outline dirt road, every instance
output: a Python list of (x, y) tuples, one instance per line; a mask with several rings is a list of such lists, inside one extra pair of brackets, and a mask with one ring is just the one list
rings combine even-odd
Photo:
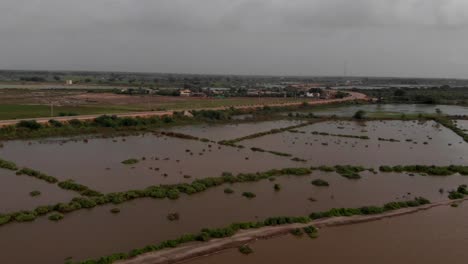
[[(359, 100), (370, 100), (367, 96), (361, 93), (353, 92), (348, 92), (350, 96), (340, 99), (326, 99), (322, 100), (312, 99), (305, 99), (305, 101), (312, 105), (320, 105), (341, 102)], [(164, 111), (158, 111), (136, 112), (116, 114), (112, 114), (120, 117), (139, 117), (160, 116), (171, 115), (177, 110), (168, 110)], [(96, 114), (94, 115), (67, 116), (59, 117), (54, 117), (52, 118), (56, 120), (62, 122), (66, 122), (73, 119), (84, 120), (91, 120), (97, 118), (103, 114)], [(45, 117), (43, 118), (17, 119), (13, 120), (0, 120), (0, 126), (14, 125), (19, 122), (23, 120), (34, 120), (40, 123), (47, 123), (52, 117)], [(289, 103), (265, 104), (268, 106), (288, 106), (299, 105), (303, 102), (291, 102)], [(184, 109), (187, 111), (194, 110), (225, 110), (231, 107), (214, 107), (212, 108)], [(240, 105), (233, 108), (240, 109), (249, 109), (253, 108), (262, 107), (266, 105)]]

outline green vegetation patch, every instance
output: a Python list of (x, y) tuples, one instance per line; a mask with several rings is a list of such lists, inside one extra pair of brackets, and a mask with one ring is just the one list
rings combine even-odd
[(63, 219), (64, 217), (64, 215), (60, 213), (55, 213), (51, 214), (48, 218), (49, 220), (54, 221), (59, 221)]
[(468, 175), (468, 166), (459, 166), (455, 165), (445, 166), (438, 166), (416, 165), (410, 165), (408, 166), (380, 166), (379, 169), (382, 172), (396, 172), (398, 173), (407, 172), (425, 174), (429, 175), (438, 176), (447, 176), (452, 175), (458, 173), (462, 175)]
[(452, 200), (461, 199), (468, 195), (467, 185), (463, 184), (465, 185), (460, 185), (456, 190), (452, 191), (449, 192), (449, 194), (448, 198)]
[(15, 173), (18, 175), (26, 175), (37, 178), (38, 179), (43, 180), (49, 183), (54, 184), (58, 182), (58, 181), (59, 180), (54, 177), (43, 173), (29, 168), (23, 168)]
[(0, 160), (0, 168), (9, 170), (16, 171), (18, 168), (16, 164), (14, 162), (8, 161), (1, 159)]
[(315, 179), (317, 180), (313, 180), (311, 183), (316, 186), (323, 187), (328, 187), (329, 185), (330, 184), (326, 181), (321, 179)]
[(238, 248), (238, 249), (240, 253), (247, 255), (253, 253), (253, 250), (247, 245), (243, 245)]
[(121, 162), (123, 164), (127, 165), (131, 165), (139, 163), (139, 160), (134, 158), (130, 158), (132, 159), (128, 159)]
[(66, 180), (68, 181), (63, 181), (58, 183), (58, 186), (63, 189), (68, 190), (72, 190), (80, 193), (81, 195), (86, 196), (102, 196), (102, 194), (100, 192), (93, 190), (86, 186), (77, 183), (72, 180)]
[(41, 192), (36, 190), (35, 191), (31, 191), (29, 194), (31, 195), (29, 196), (35, 197), (41, 195)]

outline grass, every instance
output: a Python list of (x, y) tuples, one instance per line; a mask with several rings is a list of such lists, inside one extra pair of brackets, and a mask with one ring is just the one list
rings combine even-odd
[(156, 110), (180, 110), (204, 108), (226, 107), (237, 106), (279, 103), (300, 102), (304, 99), (280, 98), (250, 98), (200, 99), (187, 98), (187, 99), (174, 102), (151, 102), (148, 109), (148, 103), (146, 102), (130, 105), (114, 105), (110, 104), (104, 105), (84, 104), (76, 106), (54, 106), (54, 116), (51, 115), (51, 109), (50, 105), (31, 104), (0, 104), (0, 120), (21, 119), (47, 117), (55, 117), (60, 116), (59, 113), (74, 113), (79, 115), (110, 114)]
[(19, 119), (35, 118), (48, 117), (56, 117), (60, 116), (60, 113), (73, 113), (79, 115), (106, 114), (114, 114), (119, 113), (132, 112), (145, 111), (145, 109), (141, 107), (121, 106), (113, 105), (93, 106), (89, 105), (73, 106), (54, 106), (54, 115), (51, 115), (51, 109), (49, 105), (20, 105), (0, 104), (0, 120)]

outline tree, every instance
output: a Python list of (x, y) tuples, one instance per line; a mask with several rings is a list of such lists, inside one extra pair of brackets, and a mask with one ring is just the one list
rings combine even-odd
[(366, 114), (366, 112), (362, 110), (358, 110), (353, 116), (353, 118), (358, 119), (364, 119)]
[(406, 91), (402, 89), (398, 89), (394, 92), (394, 96), (396, 96), (401, 97), (406, 95)]

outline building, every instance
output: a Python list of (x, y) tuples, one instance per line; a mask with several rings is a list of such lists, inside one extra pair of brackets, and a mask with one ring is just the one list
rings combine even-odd
[(192, 92), (191, 91), (187, 89), (182, 89), (184, 90), (180, 90), (179, 93), (180, 96), (187, 97), (191, 96)]
[(65, 84), (68, 85), (73, 85), (73, 81), (71, 80), (66, 80)]

